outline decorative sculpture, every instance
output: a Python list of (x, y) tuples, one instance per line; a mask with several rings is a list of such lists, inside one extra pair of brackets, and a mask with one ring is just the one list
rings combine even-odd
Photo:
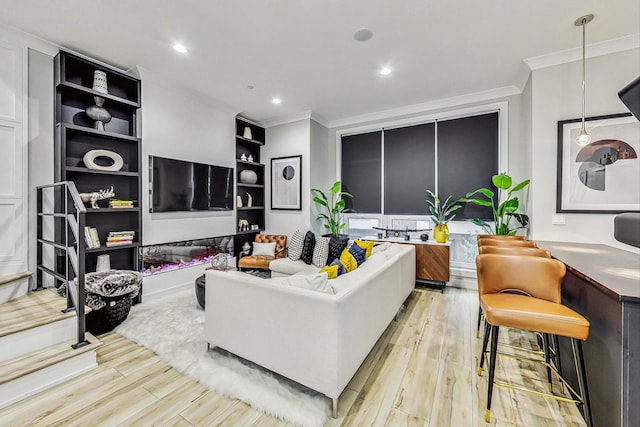
[[(94, 126), (96, 130), (104, 131), (104, 124), (110, 122), (112, 118), (111, 114), (103, 107), (105, 99), (98, 96), (93, 96), (95, 104), (90, 106), (85, 110), (86, 115), (94, 121)], [(92, 89), (97, 92), (106, 94), (108, 93), (107, 82), (107, 77), (105, 72), (98, 70), (94, 70), (94, 80)]]
[(241, 208), (243, 207), (243, 203), (242, 199), (240, 195), (237, 195), (236, 198), (236, 202), (237, 208)]
[(248, 192), (246, 193), (247, 197), (247, 205), (245, 206), (249, 207), (252, 207), (252, 197), (250, 193)]
[(92, 208), (99, 208), (96, 201), (112, 198), (116, 196), (113, 190), (113, 186), (108, 189), (101, 189), (97, 192), (85, 193), (80, 193), (79, 195), (83, 203), (87, 203), (90, 202)]
[(248, 231), (250, 227), (248, 220), (244, 219), (240, 219), (238, 225), (239, 231)]

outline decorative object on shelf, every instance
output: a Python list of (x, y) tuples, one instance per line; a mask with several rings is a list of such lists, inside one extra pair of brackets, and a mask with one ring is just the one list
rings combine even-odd
[[(493, 216), (493, 229), (488, 223), (481, 219), (476, 218), (470, 219), (474, 224), (481, 227), (486, 234), (507, 235), (515, 235), (518, 229), (527, 228), (529, 221), (529, 217), (525, 214), (517, 212), (520, 206), (518, 197), (512, 193), (522, 190), (530, 184), (529, 178), (512, 187), (513, 182), (511, 177), (505, 173), (501, 173), (492, 177), (492, 183), (498, 190), (497, 199), (498, 206), (495, 205), (494, 192), (486, 188), (481, 188), (466, 194), (465, 198), (459, 199), (464, 202), (470, 202), (482, 206), (491, 207)], [(479, 192), (486, 199), (469, 199), (473, 196)], [(518, 222), (516, 226), (512, 228), (511, 223), (514, 218)]]
[(446, 200), (442, 203), (439, 197), (429, 190), (426, 190), (433, 200), (426, 199), (429, 206), (428, 208), (431, 214), (431, 218), (435, 225), (433, 235), (435, 240), (441, 244), (449, 240), (449, 231), (447, 223), (455, 218), (456, 214), (451, 214), (462, 207), (456, 203), (463, 201), (459, 199), (450, 203), (450, 201), (452, 196), (448, 196)]
[(248, 231), (250, 227), (248, 220), (244, 219), (240, 219), (238, 223), (239, 232), (240, 231)]
[(259, 230), (259, 225), (257, 224), (252, 224), (250, 228), (253, 231)]
[(94, 76), (92, 89), (97, 92), (108, 94), (107, 76), (105, 72), (98, 70), (94, 70)]
[(585, 110), (586, 98), (585, 94), (586, 88), (586, 75), (585, 46), (585, 34), (586, 24), (592, 21), (594, 17), (593, 13), (579, 17), (574, 23), (574, 26), (582, 26), (582, 82), (581, 86), (582, 90), (582, 126), (578, 136), (575, 140), (576, 144), (580, 146), (587, 146), (591, 141), (591, 137), (586, 130), (585, 123)]
[(247, 139), (252, 139), (252, 132), (250, 127), (248, 126), (247, 125), (244, 129), (243, 133), (243, 137)]
[(286, 210), (301, 210), (301, 173), (302, 155), (276, 158), (271, 158), (271, 209)]
[(245, 154), (243, 153), (242, 152), (240, 159), (242, 161), (247, 161), (247, 158)]
[(224, 253), (220, 253), (211, 258), (211, 266), (213, 269), (220, 270), (226, 270), (228, 266), (228, 258), (227, 254)]
[(324, 228), (329, 231), (331, 235), (338, 235), (345, 226), (346, 224), (341, 220), (343, 219), (342, 214), (345, 209), (345, 201), (342, 197), (353, 197), (350, 193), (342, 191), (341, 181), (336, 181), (329, 190), (330, 200), (324, 192), (318, 189), (312, 189), (312, 194), (314, 194), (313, 201), (319, 206), (319, 210), (325, 210), (326, 213), (323, 212), (318, 215), (317, 218), (325, 221)]
[(240, 172), (240, 173), (239, 177), (241, 182), (245, 184), (256, 184), (258, 180), (258, 177), (255, 171), (249, 169), (245, 169)]
[(115, 197), (115, 194), (113, 190), (113, 186), (108, 189), (101, 189), (97, 192), (85, 193), (80, 193), (79, 195), (84, 204), (90, 202), (92, 208), (99, 208), (96, 202), (100, 200), (109, 199)]
[(242, 256), (246, 256), (250, 255), (251, 251), (251, 245), (249, 242), (245, 241), (242, 247), (242, 251), (241, 254)]
[(254, 160), (253, 156), (250, 153), (248, 157), (247, 156), (247, 161), (249, 162), (253, 162)]
[(94, 97), (94, 101), (99, 100), (96, 104), (88, 107), (85, 111), (86, 115), (94, 121), (94, 128), (100, 131), (105, 131), (104, 125), (111, 121), (112, 117), (110, 113), (104, 108), (103, 109), (102, 105), (105, 100), (99, 97)]
[(556, 204), (556, 213), (592, 213), (611, 214), (623, 212), (640, 211), (640, 166), (637, 158), (640, 153), (640, 123), (629, 112), (612, 115), (589, 117), (584, 120), (593, 123), (590, 127), (593, 142), (583, 147), (573, 143), (581, 127), (581, 119), (577, 118), (558, 122), (557, 181)]
[[(83, 157), (83, 161), (86, 167), (90, 169), (96, 170), (111, 171), (117, 171), (121, 170), (124, 164), (123, 158), (117, 153), (109, 150), (99, 149), (87, 151)], [(98, 165), (95, 160), (99, 158), (107, 158), (112, 161), (112, 165)]]
[(250, 193), (248, 192), (246, 192), (247, 200), (247, 207), (252, 207), (252, 197)]
[(103, 272), (107, 271), (111, 269), (110, 264), (110, 257), (107, 253), (102, 255), (98, 255), (97, 257), (97, 261), (96, 272)]
[(428, 241), (429, 237), (430, 236), (426, 233), (424, 233), (420, 235), (420, 240), (425, 242)]
[(236, 198), (236, 202), (237, 208), (241, 208), (243, 207), (243, 203), (242, 198), (240, 195), (237, 195)]

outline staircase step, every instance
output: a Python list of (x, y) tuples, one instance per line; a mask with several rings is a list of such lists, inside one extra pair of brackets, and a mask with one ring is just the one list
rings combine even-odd
[[(76, 316), (74, 311), (63, 313), (62, 311), (66, 309), (66, 298), (59, 296), (54, 288), (38, 291), (34, 291), (18, 298), (0, 305), (0, 338), (12, 334), (18, 333), (29, 329), (48, 324), (64, 319)], [(87, 313), (91, 310), (85, 307), (85, 312)]]
[(7, 406), (45, 389), (65, 381), (97, 367), (95, 351), (102, 343), (90, 333), (86, 333), (87, 345), (74, 349), (75, 340), (71, 340), (61, 343), (0, 363), (0, 408)]
[(2, 276), (0, 276), (0, 285), (2, 285), (10, 283), (15, 281), (18, 280), (32, 276), (31, 272), (26, 271), (24, 272)]
[(0, 304), (12, 300), (28, 293), (29, 289), (29, 279), (32, 275), (31, 272), (26, 271), (19, 273), (2, 276), (0, 276)]

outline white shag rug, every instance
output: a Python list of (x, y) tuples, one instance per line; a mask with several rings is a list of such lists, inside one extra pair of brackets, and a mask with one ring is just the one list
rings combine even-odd
[(193, 291), (184, 291), (159, 300), (134, 306), (126, 320), (114, 330), (118, 333), (153, 351), (174, 368), (197, 381), (209, 389), (231, 398), (236, 398), (267, 414), (300, 426), (322, 426), (329, 419), (331, 402), (325, 396), (223, 350), (215, 349), (207, 352), (207, 343), (204, 337), (204, 312), (198, 304)]

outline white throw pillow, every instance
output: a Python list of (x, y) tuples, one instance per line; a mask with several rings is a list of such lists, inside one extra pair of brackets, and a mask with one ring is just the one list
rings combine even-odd
[(324, 273), (294, 275), (287, 277), (280, 277), (272, 279), (274, 282), (289, 286), (303, 288), (329, 294), (334, 294), (333, 288), (329, 285), (327, 273), (323, 272)]
[(312, 260), (313, 264), (318, 267), (321, 268), (327, 265), (327, 260), (329, 252), (329, 237), (320, 237), (316, 239)]
[(269, 243), (259, 243), (253, 242), (253, 249), (252, 256), (262, 256), (275, 257), (275, 250), (276, 244), (275, 242)]
[(297, 229), (289, 240), (288, 251), (288, 256), (292, 261), (296, 261), (300, 259), (302, 253), (304, 241), (304, 237), (300, 231)]

